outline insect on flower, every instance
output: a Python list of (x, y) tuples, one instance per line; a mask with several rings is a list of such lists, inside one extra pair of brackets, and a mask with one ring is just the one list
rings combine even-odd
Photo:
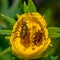
[(43, 33), (42, 33), (38, 31), (39, 32), (36, 32), (34, 39), (34, 43), (35, 45), (40, 44), (38, 43), (42, 41)]
[(28, 28), (26, 24), (27, 23), (23, 21), (21, 27), (20, 37), (23, 38), (25, 38), (27, 36), (27, 32)]

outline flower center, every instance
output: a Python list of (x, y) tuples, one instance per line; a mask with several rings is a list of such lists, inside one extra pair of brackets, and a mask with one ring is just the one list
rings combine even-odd
[[(42, 43), (43, 35), (43, 31), (39, 29), (41, 28), (38, 27), (41, 27), (37, 24), (32, 23), (34, 24), (32, 24), (30, 22), (30, 24), (24, 21), (22, 21), (21, 27), (20, 36), (21, 40), (20, 41), (23, 46), (27, 48), (31, 46), (38, 46)], [(31, 26), (29, 25), (31, 24)], [(30, 28), (29, 29), (29, 27), (30, 27)]]

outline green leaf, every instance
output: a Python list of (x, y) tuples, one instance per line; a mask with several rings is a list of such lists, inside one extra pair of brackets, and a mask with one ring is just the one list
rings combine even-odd
[(29, 12), (36, 12), (36, 8), (32, 0), (27, 0), (29, 1), (28, 4)]
[(50, 59), (53, 60), (57, 60), (58, 58), (58, 56), (51, 56)]
[(6, 19), (7, 19), (8, 22), (13, 26), (16, 21), (14, 21), (16, 20), (3, 14), (1, 14), (2, 17)]
[(58, 27), (48, 27), (49, 35), (50, 38), (59, 38), (60, 36), (60, 28)]
[(20, 4), (22, 0), (13, 0), (13, 3), (11, 7), (10, 8), (9, 12), (16, 10), (19, 6), (19, 4)]
[(28, 5), (26, 5), (25, 1), (24, 4), (24, 11), (25, 13), (30, 12), (36, 12), (37, 11), (35, 6), (32, 0), (29, 0), (28, 3)]
[(11, 48), (9, 47), (2, 52), (0, 52), (0, 56), (4, 55), (5, 54), (10, 52), (11, 50)]
[(13, 56), (9, 53), (6, 54), (0, 57), (0, 60), (15, 60)]
[(47, 57), (41, 59), (43, 60), (57, 60), (58, 58), (58, 56), (49, 56)]
[(9, 47), (3, 51), (0, 51), (0, 60), (9, 60), (7, 59), (11, 60), (14, 60), (14, 58), (11, 54), (11, 48)]
[(4, 35), (11, 35), (12, 31), (10, 30), (0, 30), (0, 36), (1, 34)]
[(48, 9), (43, 11), (43, 16), (44, 16), (48, 26), (52, 26), (53, 24), (52, 16), (53, 12), (52, 14), (52, 9)]
[(29, 11), (28, 7), (25, 2), (24, 3), (24, 12), (26, 13), (30, 12)]
[(8, 5), (8, 0), (0, 0), (1, 6), (0, 4), (0, 9), (1, 9), (0, 13), (2, 11), (3, 12), (4, 12), (8, 9), (9, 3)]

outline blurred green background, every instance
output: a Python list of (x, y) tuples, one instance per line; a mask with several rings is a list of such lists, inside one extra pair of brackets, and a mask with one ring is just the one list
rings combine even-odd
[[(15, 15), (19, 14), (23, 14), (24, 12), (24, 1), (27, 3), (25, 4), (28, 4), (28, 0), (5, 0), (0, 0), (0, 30), (12, 30), (13, 26), (13, 25), (9, 23), (9, 20), (10, 18), (9, 19), (5, 17), (1, 16), (1, 14), (3, 14), (7, 16), (8, 17), (11, 17), (12, 18), (11, 22), (12, 24), (12, 20), (14, 22), (13, 20), (17, 20), (17, 16)], [(37, 12), (38, 12), (45, 18), (47, 23), (47, 27), (56, 27), (60, 28), (60, 0), (32, 0), (34, 3), (37, 10)], [(48, 57), (38, 59), (41, 60), (60, 60), (60, 37), (58, 38), (52, 38), (52, 42), (53, 46), (52, 48), (48, 48), (49, 51), (46, 52), (48, 56)], [(6, 36), (10, 36), (11, 32), (9, 31), (6, 32), (8, 33), (1, 33), (0, 31), (0, 52), (1, 52), (10, 46), (9, 41), (9, 40), (4, 37)], [(10, 51), (9, 53), (2, 56), (0, 56), (0, 60), (19, 60), (18, 58), (13, 55), (12, 54)], [(19, 59), (21, 60), (23, 59)]]

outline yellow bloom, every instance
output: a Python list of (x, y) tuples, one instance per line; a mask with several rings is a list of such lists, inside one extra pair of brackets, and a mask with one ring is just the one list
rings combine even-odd
[(22, 16), (18, 15), (18, 19), (13, 28), (12, 33), (10, 40), (11, 45), (12, 47), (12, 51), (13, 51), (15, 55), (22, 57), (22, 58), (33, 59), (39, 58), (42, 53), (46, 50), (49, 45), (51, 41), (49, 37), (48, 39), (48, 30), (46, 28), (47, 25), (43, 17), (38, 13), (26, 13), (22, 15), (20, 15)]

